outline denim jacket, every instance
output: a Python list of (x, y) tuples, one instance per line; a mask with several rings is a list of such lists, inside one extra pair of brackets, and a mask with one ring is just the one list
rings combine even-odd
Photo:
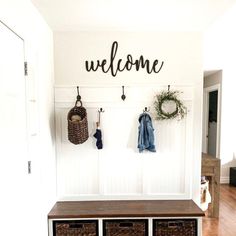
[(152, 121), (150, 116), (148, 113), (144, 113), (139, 116), (139, 121), (140, 125), (139, 125), (138, 144), (139, 152), (141, 152), (146, 149), (147, 150), (152, 152), (156, 152), (156, 151), (154, 143), (154, 130), (152, 125)]

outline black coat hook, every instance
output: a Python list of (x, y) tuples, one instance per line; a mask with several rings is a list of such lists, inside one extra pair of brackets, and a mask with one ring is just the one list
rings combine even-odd
[(104, 112), (106, 112), (102, 109), (104, 108), (100, 108), (98, 111), (99, 113)]
[(145, 107), (143, 111), (144, 112), (149, 112), (150, 110), (150, 108)]
[(77, 86), (77, 95), (78, 93), (77, 97), (77, 101), (80, 101), (81, 99), (81, 97), (79, 93), (79, 86)]
[(121, 98), (123, 101), (127, 98), (126, 97), (124, 93), (124, 86), (122, 86), (122, 94)]
[(168, 93), (170, 90), (170, 85), (168, 85)]
[(101, 125), (100, 124), (100, 116), (101, 112), (106, 112), (102, 109), (104, 108), (100, 108), (98, 111), (98, 119), (97, 126)]

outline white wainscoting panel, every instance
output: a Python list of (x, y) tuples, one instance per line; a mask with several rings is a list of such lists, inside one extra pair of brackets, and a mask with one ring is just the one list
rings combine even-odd
[[(153, 107), (154, 95), (159, 91), (167, 87), (150, 86), (142, 87), (137, 86), (125, 88), (127, 99), (123, 102), (120, 97), (122, 92), (121, 87), (116, 86), (112, 87), (80, 87), (83, 104), (87, 110), (89, 130), (89, 138), (85, 143), (78, 145), (74, 145), (69, 142), (67, 138), (67, 112), (73, 107), (76, 96), (76, 86), (71, 87), (56, 87), (55, 91), (56, 117), (57, 166), (57, 182), (58, 198), (62, 200), (93, 199), (163, 199), (185, 199), (190, 198), (191, 190), (191, 172), (193, 151), (192, 148), (192, 114), (193, 88), (188, 86), (183, 87), (171, 88), (184, 91), (180, 98), (188, 108), (188, 113), (187, 117), (179, 121), (175, 120), (167, 121), (156, 121)], [(153, 119), (153, 124), (155, 131), (155, 142), (157, 153), (146, 152), (140, 153), (137, 148), (139, 117), (145, 107), (151, 107), (150, 113)], [(95, 132), (96, 128), (95, 124), (98, 117), (98, 109), (101, 107), (106, 111), (101, 114), (101, 125), (104, 148), (101, 150), (96, 149), (96, 139), (92, 136)]]

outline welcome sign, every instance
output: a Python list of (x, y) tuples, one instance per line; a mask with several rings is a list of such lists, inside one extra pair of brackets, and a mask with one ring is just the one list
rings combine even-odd
[(137, 59), (133, 59), (133, 56), (129, 53), (125, 59), (120, 58), (116, 60), (116, 56), (118, 49), (118, 43), (119, 42), (115, 41), (112, 43), (110, 55), (110, 60), (102, 59), (98, 59), (94, 61), (92, 60), (90, 61), (86, 60), (85, 63), (85, 67), (87, 72), (95, 72), (99, 70), (100, 70), (105, 73), (110, 73), (114, 78), (118, 73), (118, 72), (135, 70), (138, 71), (141, 69), (146, 70), (147, 74), (155, 73), (159, 73), (163, 67), (164, 63), (164, 61), (160, 61), (156, 59), (151, 62), (150, 60), (146, 59), (145, 60), (143, 55), (142, 55)]

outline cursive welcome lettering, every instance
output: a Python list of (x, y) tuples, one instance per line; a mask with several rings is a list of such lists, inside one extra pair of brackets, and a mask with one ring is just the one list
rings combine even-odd
[(145, 69), (148, 74), (151, 74), (152, 72), (156, 73), (160, 72), (163, 66), (164, 62), (162, 60), (159, 64), (159, 60), (155, 59), (152, 63), (147, 59), (145, 60), (142, 54), (139, 58), (140, 59), (133, 60), (133, 59), (132, 55), (128, 54), (126, 58), (126, 61), (124, 63), (120, 58), (115, 64), (115, 60), (118, 48), (118, 42), (114, 41), (111, 48), (110, 61), (108, 64), (106, 59), (101, 60), (96, 60), (96, 62), (92, 61), (85, 61), (85, 67), (88, 72), (92, 71), (96, 71), (100, 68), (104, 73), (108, 73), (110, 71), (111, 75), (114, 77), (116, 76), (118, 72), (121, 72), (125, 70), (129, 71), (134, 67), (138, 72), (140, 68)]

